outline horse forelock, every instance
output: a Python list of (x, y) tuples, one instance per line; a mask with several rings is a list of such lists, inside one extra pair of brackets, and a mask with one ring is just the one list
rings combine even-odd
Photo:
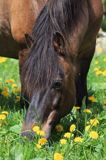
[(51, 83), (54, 78), (59, 74), (64, 74), (64, 73), (58, 62), (58, 55), (54, 52), (52, 44), (52, 40), (53, 34), (54, 33), (58, 31), (59, 32), (65, 37), (65, 42), (67, 43), (68, 42), (68, 38), (67, 36), (68, 34), (71, 30), (76, 22), (79, 15), (79, 13), (81, 9), (81, 2), (83, 2), (83, 0), (56, 0), (49, 0), (41, 12), (37, 20), (33, 29), (32, 35), (34, 39), (34, 43), (32, 48), (31, 49), (30, 54), (23, 67), (22, 76), (23, 74), (22, 82), (24, 86), (25, 83), (25, 90), (26, 90), (31, 93), (34, 90), (38, 88), (48, 87)]

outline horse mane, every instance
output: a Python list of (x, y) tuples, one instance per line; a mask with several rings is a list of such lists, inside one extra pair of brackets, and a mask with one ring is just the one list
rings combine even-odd
[(52, 42), (53, 34), (58, 31), (59, 32), (64, 36), (66, 44), (68, 41), (68, 36), (71, 31), (74, 27), (75, 26), (80, 14), (82, 7), (83, 0), (48, 0), (47, 4), (45, 5), (37, 19), (33, 29), (32, 36), (34, 40), (34, 43), (30, 51), (30, 52), (29, 56), (24, 65), (22, 71), (22, 75), (24, 75), (24, 79), (22, 79), (22, 84), (26, 86), (24, 86), (25, 90), (31, 93), (35, 89), (45, 87), (43, 86), (47, 87), (56, 76), (58, 74), (64, 75), (64, 74), (58, 62), (58, 55), (53, 50)]

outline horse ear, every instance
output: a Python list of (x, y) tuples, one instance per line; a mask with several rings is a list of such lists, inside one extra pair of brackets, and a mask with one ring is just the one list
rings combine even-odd
[(53, 43), (53, 46), (56, 52), (59, 53), (64, 53), (65, 46), (65, 42), (64, 38), (59, 32), (55, 32), (53, 35), (53, 41), (52, 39)]
[(25, 34), (25, 38), (27, 46), (29, 49), (31, 47), (34, 41), (32, 37), (33, 36), (28, 35), (30, 34)]

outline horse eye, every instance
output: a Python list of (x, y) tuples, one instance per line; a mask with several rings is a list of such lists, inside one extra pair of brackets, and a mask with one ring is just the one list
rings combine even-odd
[(53, 89), (60, 90), (62, 87), (62, 81), (54, 81), (52, 87)]

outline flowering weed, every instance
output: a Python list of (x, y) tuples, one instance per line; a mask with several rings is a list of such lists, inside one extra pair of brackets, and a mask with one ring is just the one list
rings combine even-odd
[[(72, 113), (67, 116), (61, 120), (60, 124), (57, 124), (53, 132), (52, 131), (52, 136), (50, 140), (45, 139), (45, 133), (41, 129), (41, 125), (36, 125), (31, 128), (34, 133), (34, 140), (30, 141), (26, 138), (20, 136), (23, 118), (25, 115), (25, 110), (22, 110), (19, 102), (20, 100), (20, 89), (18, 67), (18, 61), (10, 59), (0, 58), (0, 118), (0, 160), (12, 159), (29, 160), (71, 160), (75, 159), (80, 160), (104, 160), (106, 157), (106, 55), (100, 55), (99, 57), (95, 57), (92, 63), (88, 78), (89, 98), (89, 104), (87, 108), (86, 108), (84, 103), (80, 111), (80, 106), (73, 107)], [(10, 72), (8, 72), (8, 68), (10, 68)]]

